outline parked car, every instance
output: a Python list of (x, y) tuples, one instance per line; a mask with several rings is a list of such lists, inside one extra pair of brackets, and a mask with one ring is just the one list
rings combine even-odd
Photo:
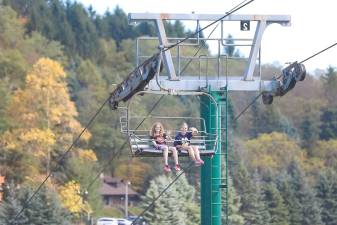
[[(132, 222), (134, 222), (134, 225), (145, 225), (147, 224), (144, 218), (142, 217), (137, 218), (139, 217), (137, 216), (129, 216), (127, 219)], [(138, 219), (137, 220), (137, 221), (134, 220)]]
[(103, 218), (99, 218), (97, 221), (96, 225), (119, 225), (118, 220), (115, 218), (105, 217), (101, 217)]
[(131, 225), (132, 223), (132, 221), (122, 218), (118, 218), (117, 221), (118, 219), (118, 225)]

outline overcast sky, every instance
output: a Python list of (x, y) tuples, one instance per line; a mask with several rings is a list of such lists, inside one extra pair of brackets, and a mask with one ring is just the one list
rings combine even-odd
[[(287, 62), (299, 60), (300, 61), (325, 48), (337, 42), (337, 2), (330, 0), (310, 1), (288, 0), (256, 0), (235, 13), (237, 14), (265, 14), (272, 15), (276, 14), (291, 15), (291, 27), (284, 27), (275, 24), (267, 27), (262, 40), (262, 62), (266, 63), (279, 62), (282, 66)], [(191, 12), (207, 14), (224, 14), (243, 0), (209, 0), (205, 1), (193, 0), (169, 0), (165, 1), (155, 0), (77, 0), (87, 6), (92, 5), (98, 14), (103, 14), (108, 8), (111, 12), (118, 5), (127, 13), (141, 13), (145, 12), (156, 13), (191, 13)], [(335, 47), (305, 63), (308, 70), (313, 72), (316, 68), (325, 69), (330, 65), (337, 66), (337, 45)], [(242, 38), (251, 34), (241, 32), (238, 24), (229, 28), (228, 33), (234, 34), (234, 37)], [(208, 29), (204, 33), (206, 37), (212, 29)], [(195, 30), (190, 23), (185, 26)], [(207, 22), (201, 25), (206, 26)]]

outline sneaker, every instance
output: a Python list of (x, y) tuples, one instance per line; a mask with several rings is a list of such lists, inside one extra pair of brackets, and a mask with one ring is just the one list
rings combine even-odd
[(176, 164), (174, 168), (176, 169), (174, 170), (178, 172), (179, 171), (181, 171), (181, 166), (178, 164)]
[(170, 172), (171, 170), (169, 166), (170, 165), (165, 165), (164, 168), (165, 173), (166, 172)]

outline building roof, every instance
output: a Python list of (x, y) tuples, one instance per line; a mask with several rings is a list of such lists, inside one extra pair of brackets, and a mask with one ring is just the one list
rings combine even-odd
[[(101, 186), (99, 190), (101, 195), (109, 195), (116, 196), (125, 195), (125, 191), (126, 187), (125, 183), (122, 182), (121, 179), (115, 178), (108, 176), (104, 176), (102, 180), (103, 181)], [(128, 195), (139, 195), (139, 194), (128, 186)]]

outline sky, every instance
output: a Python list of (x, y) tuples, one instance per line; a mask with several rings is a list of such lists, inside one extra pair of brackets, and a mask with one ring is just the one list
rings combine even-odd
[[(291, 15), (291, 26), (286, 27), (275, 24), (268, 26), (263, 35), (261, 52), (262, 58), (262, 63), (277, 63), (282, 66), (289, 62), (297, 61), (301, 61), (331, 45), (337, 42), (337, 15), (336, 10), (337, 2), (330, 0), (311, 1), (289, 0), (256, 0), (238, 11), (234, 14), (271, 15)], [(243, 0), (209, 0), (205, 1), (197, 0), (169, 0), (165, 1), (155, 0), (76, 0), (87, 6), (92, 5), (98, 14), (103, 14), (108, 8), (111, 12), (118, 5), (126, 13), (183, 13), (188, 14), (192, 12), (199, 14), (224, 14), (238, 4)], [(337, 45), (329, 50), (303, 63), (311, 73), (320, 73), (329, 66), (337, 67)], [(240, 31), (239, 23), (226, 27), (225, 36), (229, 33), (238, 38), (252, 37), (252, 32), (244, 32)], [(196, 25), (187, 22), (186, 27), (194, 30)], [(248, 57), (248, 49), (246, 48), (241, 51)], [(203, 31), (207, 37), (212, 28)], [(210, 22), (204, 22), (200, 25), (204, 27)]]

